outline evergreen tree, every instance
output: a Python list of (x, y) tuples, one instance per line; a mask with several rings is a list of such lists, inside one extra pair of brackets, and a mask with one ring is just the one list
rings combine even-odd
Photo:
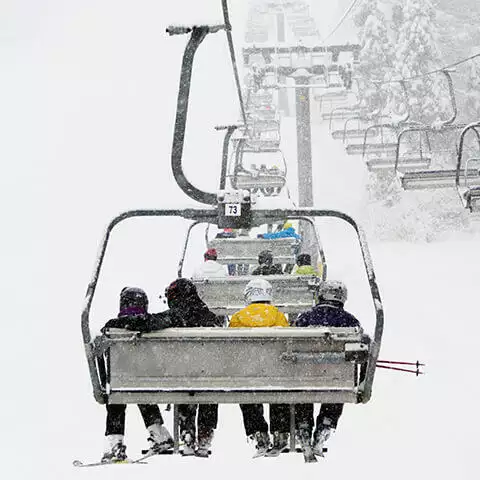
[(365, 0), (355, 17), (355, 21), (358, 26), (362, 23), (359, 35), (361, 47), (357, 72), (361, 80), (360, 85), (360, 96), (362, 104), (366, 106), (368, 110), (372, 111), (381, 109), (386, 102), (388, 94), (388, 88), (380, 87), (378, 84), (390, 79), (392, 70), (393, 52), (392, 45), (389, 39), (385, 16), (380, 9), (378, 0)]
[[(437, 46), (438, 34), (438, 27), (436, 23), (436, 12), (431, 0), (406, 0), (403, 12), (404, 22), (400, 29), (397, 44), (396, 68), (401, 77), (406, 78), (423, 75), (441, 65), (439, 50)], [(420, 78), (411, 82), (410, 95), (411, 109), (415, 119), (432, 122), (448, 115), (448, 93), (445, 78), (441, 73), (432, 76)]]
[(392, 31), (392, 41), (395, 45), (399, 37), (400, 29), (404, 22), (404, 12), (405, 0), (395, 0), (392, 6), (391, 21), (392, 21), (391, 25)]
[[(468, 79), (467, 80), (467, 94), (466, 107), (468, 118), (474, 121), (480, 121), (480, 57), (477, 57), (470, 62)], [(478, 49), (478, 53), (480, 53), (480, 49)]]

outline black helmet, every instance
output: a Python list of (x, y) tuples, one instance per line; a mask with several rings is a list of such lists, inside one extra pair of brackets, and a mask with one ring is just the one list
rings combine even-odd
[(261, 265), (272, 265), (273, 263), (273, 255), (271, 251), (269, 250), (265, 250), (261, 252), (260, 253), (258, 257), (258, 263)]
[(137, 307), (145, 310), (146, 312), (148, 309), (148, 299), (147, 295), (144, 290), (134, 287), (124, 287), (120, 294), (120, 311), (132, 307)]
[(311, 256), (308, 254), (304, 253), (297, 255), (297, 265), (300, 266), (311, 265)]
[(184, 278), (179, 278), (171, 283), (165, 290), (165, 296), (167, 299), (168, 305), (169, 307), (176, 306), (181, 303), (186, 299), (190, 298), (193, 296), (197, 296), (197, 291), (196, 287), (191, 280)]

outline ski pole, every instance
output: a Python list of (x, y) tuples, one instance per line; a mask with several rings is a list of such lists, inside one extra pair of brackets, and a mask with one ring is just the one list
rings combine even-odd
[(378, 365), (377, 363), (377, 368), (389, 369), (392, 370), (404, 372), (412, 373), (416, 374), (416, 376), (424, 374), (424, 372), (421, 372), (419, 369), (415, 370), (406, 369), (397, 367), (393, 367), (384, 365)]
[(395, 361), (381, 360), (377, 360), (377, 363), (393, 364), (402, 365), (410, 365), (419, 367), (420, 366), (425, 366), (425, 364), (421, 363), (417, 360), (416, 362), (405, 362)]

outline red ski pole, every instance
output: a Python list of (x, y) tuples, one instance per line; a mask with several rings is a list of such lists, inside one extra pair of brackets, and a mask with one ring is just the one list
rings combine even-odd
[(381, 360), (377, 360), (377, 363), (393, 364), (402, 365), (408, 365), (417, 366), (417, 368), (420, 366), (425, 366), (425, 364), (421, 363), (417, 360), (416, 362), (407, 362), (395, 361)]
[(423, 372), (421, 372), (418, 368), (415, 370), (413, 370), (402, 368), (390, 366), (382, 365), (377, 364), (377, 368), (380, 368), (394, 370), (404, 372), (412, 373), (416, 374), (416, 376), (423, 374), (425, 373)]

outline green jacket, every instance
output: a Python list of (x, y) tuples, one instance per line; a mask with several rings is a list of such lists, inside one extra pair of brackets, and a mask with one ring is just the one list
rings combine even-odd
[(304, 265), (297, 268), (297, 269), (293, 271), (293, 274), (298, 275), (313, 275), (320, 276), (318, 271), (311, 265)]

